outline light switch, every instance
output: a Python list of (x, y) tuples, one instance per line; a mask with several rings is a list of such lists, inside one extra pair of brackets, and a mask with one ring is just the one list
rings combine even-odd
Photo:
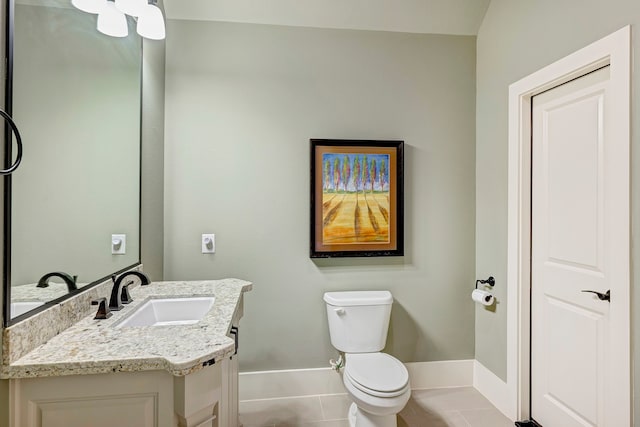
[(202, 253), (215, 253), (215, 234), (202, 234), (202, 238), (201, 242), (202, 246)]
[(112, 234), (111, 239), (111, 248), (112, 254), (126, 254), (126, 234)]

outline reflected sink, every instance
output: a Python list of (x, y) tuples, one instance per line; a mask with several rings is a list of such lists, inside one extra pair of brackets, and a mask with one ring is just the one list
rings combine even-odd
[(137, 308), (133, 313), (115, 326), (116, 328), (129, 327), (152, 326), (179, 325), (187, 325), (196, 323), (205, 317), (214, 304), (215, 297), (176, 297), (174, 298), (150, 299)]
[(12, 302), (10, 306), (10, 311), (12, 319), (13, 318), (25, 313), (40, 306), (45, 303), (41, 301), (19, 301), (17, 302)]

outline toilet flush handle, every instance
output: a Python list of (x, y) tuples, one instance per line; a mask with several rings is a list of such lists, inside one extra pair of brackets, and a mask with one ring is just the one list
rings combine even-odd
[(345, 309), (343, 308), (335, 308), (334, 310), (337, 315), (342, 316), (345, 314)]

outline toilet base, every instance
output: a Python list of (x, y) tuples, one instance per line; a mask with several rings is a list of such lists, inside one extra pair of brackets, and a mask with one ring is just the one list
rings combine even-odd
[(397, 427), (397, 416), (396, 414), (381, 416), (374, 415), (366, 412), (359, 409), (355, 403), (352, 403), (348, 412), (348, 418), (350, 427)]

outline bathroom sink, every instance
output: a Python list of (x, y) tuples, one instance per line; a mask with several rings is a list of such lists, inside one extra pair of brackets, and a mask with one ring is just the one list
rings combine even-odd
[(17, 302), (12, 302), (10, 308), (11, 317), (13, 318), (25, 313), (40, 306), (45, 303), (41, 301), (19, 301)]
[(204, 318), (213, 305), (215, 297), (176, 297), (174, 298), (150, 299), (137, 308), (133, 313), (122, 321), (115, 325), (115, 328), (149, 326), (182, 325), (194, 324)]

